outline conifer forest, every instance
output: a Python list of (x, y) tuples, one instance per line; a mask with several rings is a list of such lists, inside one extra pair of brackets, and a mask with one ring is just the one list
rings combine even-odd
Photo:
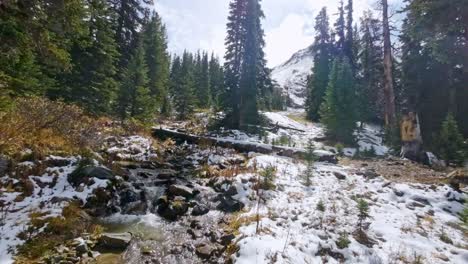
[(0, 0), (0, 264), (141, 264), (146, 263), (179, 264), (218, 263), (246, 264), (275, 263), (425, 264), (468, 263), (468, 0), (73, 0)]

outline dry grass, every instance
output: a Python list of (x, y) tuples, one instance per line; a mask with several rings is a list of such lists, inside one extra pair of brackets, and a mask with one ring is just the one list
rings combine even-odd
[(85, 115), (82, 109), (76, 106), (37, 97), (31, 97), (29, 98), (19, 98), (15, 100), (10, 108), (4, 112), (0, 114), (0, 152), (9, 155), (15, 154), (27, 148), (33, 150), (34, 155), (39, 156), (55, 153), (76, 153), (92, 147), (98, 143), (98, 130), (100, 126), (99, 122), (92, 118)]

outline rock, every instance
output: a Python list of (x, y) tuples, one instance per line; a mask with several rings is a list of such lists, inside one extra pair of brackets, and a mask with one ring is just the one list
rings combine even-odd
[(329, 151), (321, 150), (315, 150), (314, 153), (318, 158), (318, 161), (321, 162), (326, 162), (334, 164), (337, 164), (338, 162), (336, 155)]
[(190, 188), (185, 186), (179, 185), (171, 185), (170, 187), (169, 185), (168, 192), (169, 194), (175, 196), (182, 196), (186, 198), (191, 198), (194, 196), (194, 192), (193, 189)]
[(65, 167), (71, 164), (71, 160), (65, 158), (52, 156), (53, 157), (48, 157), (44, 162), (45, 166), (50, 167)]
[(122, 214), (127, 215), (144, 215), (146, 214), (148, 210), (148, 206), (146, 202), (138, 201), (137, 201), (125, 205), (122, 209)]
[(426, 165), (430, 166), (430, 167), (438, 170), (443, 169), (447, 166), (445, 162), (445, 161), (438, 159), (436, 155), (434, 153), (430, 152), (425, 152), (423, 157), (423, 163)]
[(9, 158), (3, 155), (0, 155), (0, 177), (2, 177), (8, 172), (10, 164), (10, 162)]
[(404, 196), (405, 193), (402, 191), (398, 190), (394, 188), (393, 187), (393, 191), (396, 196), (400, 197)]
[(120, 197), (120, 202), (121, 206), (123, 206), (130, 203), (135, 202), (140, 200), (140, 194), (130, 189), (125, 189), (119, 193)]
[(225, 191), (225, 195), (233, 196), (238, 194), (238, 192), (236, 186), (232, 185)]
[(431, 205), (429, 201), (427, 201), (429, 200), (423, 197), (415, 196), (417, 197), (412, 197), (412, 201), (413, 200), (419, 203), (429, 206)]
[(99, 239), (98, 242), (99, 246), (106, 249), (123, 250), (125, 250), (129, 244), (132, 238), (131, 234), (129, 233), (103, 233)]
[(83, 243), (79, 245), (75, 247), (75, 249), (78, 257), (79, 256), (80, 256), (88, 252), (88, 248), (86, 244), (87, 243)]
[(363, 175), (365, 178), (370, 179), (375, 179), (375, 178), (379, 177), (379, 173), (378, 175), (374, 170), (366, 170)]
[(183, 197), (178, 196), (174, 198), (174, 200), (167, 203), (160, 204), (157, 209), (157, 213), (166, 219), (171, 221), (175, 221), (176, 220), (187, 212), (189, 207), (188, 204)]
[(319, 246), (319, 249), (315, 255), (318, 256), (327, 256), (327, 255), (340, 262), (344, 262), (345, 258), (343, 254), (339, 252), (335, 251), (334, 252), (331, 248)]
[(210, 244), (200, 243), (202, 244), (197, 245), (196, 248), (196, 254), (200, 257), (205, 259), (209, 259), (210, 257), (214, 255), (214, 254), (217, 249), (216, 247)]
[(162, 179), (166, 180), (171, 179), (175, 177), (176, 177), (177, 173), (175, 170), (169, 169), (164, 169), (157, 171), (157, 177), (158, 179)]
[(221, 236), (220, 241), (222, 245), (227, 246), (235, 239), (235, 235), (233, 234), (223, 234), (225, 235)]
[(225, 212), (235, 212), (239, 211), (243, 209), (245, 205), (241, 202), (236, 200), (231, 197), (222, 196), (219, 198), (220, 202), (217, 207), (218, 210)]
[(187, 233), (191, 235), (192, 239), (197, 239), (202, 237), (202, 235), (200, 231), (192, 229), (188, 229), (187, 232)]
[(210, 210), (206, 205), (196, 204), (193, 209), (191, 214), (194, 216), (199, 216), (207, 214)]
[(83, 167), (78, 168), (70, 174), (68, 176), (68, 180), (72, 185), (77, 186), (81, 184), (82, 183), (87, 184), (92, 178), (96, 178), (104, 180), (114, 180), (115, 176), (112, 171), (108, 169), (103, 167), (91, 166), (87, 166)]
[(344, 180), (346, 179), (346, 175), (340, 172), (335, 172), (337, 171), (333, 172), (334, 176), (340, 180)]

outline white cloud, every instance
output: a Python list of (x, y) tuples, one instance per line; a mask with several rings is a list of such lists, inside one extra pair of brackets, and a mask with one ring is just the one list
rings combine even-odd
[[(225, 28), (230, 0), (156, 0), (155, 7), (167, 25), (169, 37), (170, 52), (180, 53), (185, 49), (192, 51), (202, 50), (214, 51), (222, 59), (224, 52)], [(313, 23), (318, 12), (323, 6), (327, 6), (330, 16), (336, 15), (339, 0), (262, 0), (262, 6), (266, 16), (263, 22), (266, 39), (266, 54), (269, 61), (269, 66), (275, 66), (285, 61), (295, 52), (312, 44), (313, 38)], [(376, 0), (354, 0), (354, 21), (358, 20), (364, 10), (375, 7)], [(403, 0), (389, 0), (390, 4), (401, 5)], [(331, 26), (336, 18), (332, 17), (330, 22)]]

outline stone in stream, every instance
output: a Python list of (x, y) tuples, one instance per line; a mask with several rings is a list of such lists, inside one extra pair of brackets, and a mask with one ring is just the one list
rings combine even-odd
[(208, 206), (201, 204), (198, 204), (193, 207), (191, 215), (192, 214), (194, 216), (199, 216), (207, 214), (210, 210), (208, 207)]
[(120, 202), (121, 206), (123, 206), (130, 203), (135, 202), (140, 200), (140, 194), (130, 189), (124, 189), (124, 190), (120, 192)]
[(177, 196), (173, 199), (175, 200), (169, 201), (166, 196), (165, 200), (158, 199), (158, 202), (157, 213), (167, 220), (174, 221), (176, 220), (187, 212), (189, 207), (188, 204), (183, 197), (179, 196)]
[(175, 196), (181, 196), (187, 198), (191, 198), (195, 195), (193, 189), (190, 188), (182, 185), (171, 185), (170, 187), (169, 185), (168, 192), (169, 194)]
[(132, 238), (131, 234), (129, 233), (103, 233), (100, 238), (99, 237), (98, 243), (101, 248), (117, 250), (125, 250), (129, 244)]

